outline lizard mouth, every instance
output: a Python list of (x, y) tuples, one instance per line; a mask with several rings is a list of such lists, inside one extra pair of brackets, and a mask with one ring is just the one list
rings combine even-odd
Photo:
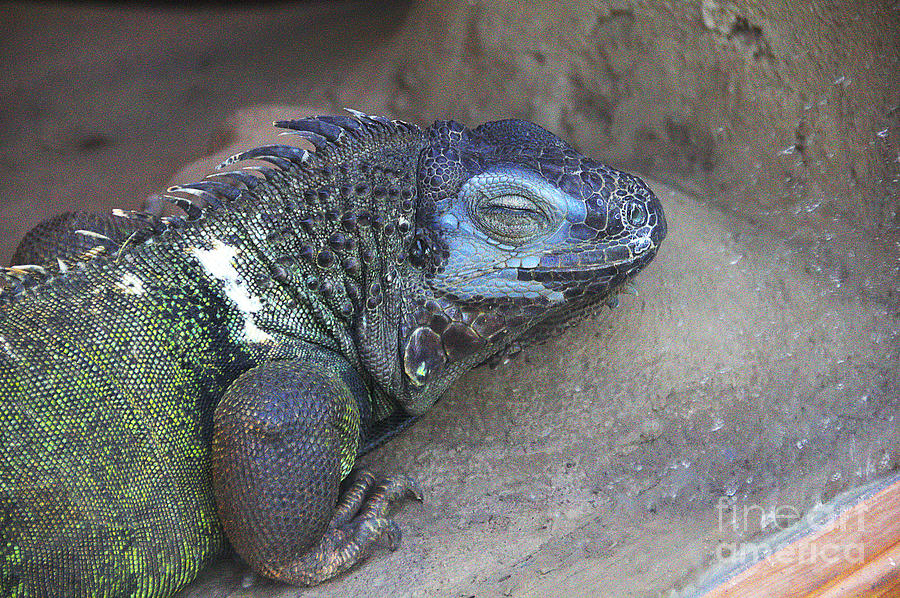
[(533, 267), (527, 267), (524, 263), (517, 268), (518, 279), (545, 282), (567, 280), (580, 280), (585, 281), (609, 279), (619, 277), (623, 278), (634, 274), (652, 260), (656, 253), (658, 245), (651, 242), (650, 237), (640, 237), (634, 242), (626, 244), (611, 244), (577, 252), (552, 253), (541, 256), (538, 263)]

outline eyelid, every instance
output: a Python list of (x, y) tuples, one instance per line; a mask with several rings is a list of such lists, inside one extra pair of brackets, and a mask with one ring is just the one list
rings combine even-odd
[(536, 203), (531, 199), (520, 194), (510, 193), (483, 199), (483, 205), (487, 207), (501, 207), (511, 209), (516, 209), (534, 211), (538, 211)]
[(540, 220), (545, 224), (552, 220), (552, 215), (547, 213), (546, 207), (539, 202), (525, 195), (516, 193), (509, 193), (489, 198), (483, 197), (477, 209), (500, 210), (523, 213), (523, 215), (528, 214)]

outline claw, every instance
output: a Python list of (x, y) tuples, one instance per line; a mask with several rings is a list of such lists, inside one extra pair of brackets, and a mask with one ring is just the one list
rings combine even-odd
[(402, 536), (401, 528), (393, 521), (388, 519), (367, 519), (360, 525), (369, 527), (368, 533), (378, 533), (378, 540), (374, 543), (391, 551), (397, 550), (401, 544)]
[(313, 585), (339, 574), (367, 558), (375, 546), (383, 546), (392, 551), (399, 547), (402, 535), (399, 526), (385, 515), (392, 503), (409, 493), (421, 501), (422, 491), (411, 479), (401, 476), (380, 480), (369, 471), (358, 470), (353, 484), (342, 494), (327, 530), (318, 544), (294, 562), (276, 570), (270, 571), (270, 576), (294, 584)]

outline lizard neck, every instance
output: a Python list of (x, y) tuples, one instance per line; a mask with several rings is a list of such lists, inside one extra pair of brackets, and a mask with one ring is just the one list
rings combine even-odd
[(325, 156), (320, 162), (300, 169), (268, 170), (268, 180), (223, 209), (209, 213), (201, 224), (184, 235), (182, 251), (199, 264), (204, 274), (219, 281), (225, 293), (246, 318), (241, 334), (244, 342), (269, 344), (271, 350), (280, 343), (300, 340), (338, 351), (380, 391), (378, 403), (373, 410), (376, 420), (394, 408), (391, 399), (403, 385), (403, 368), (399, 361), (400, 330), (403, 316), (423, 293), (423, 274), (410, 250), (414, 242), (417, 200), (416, 167), (422, 141), (414, 129), (369, 143), (354, 143), (342, 154)]

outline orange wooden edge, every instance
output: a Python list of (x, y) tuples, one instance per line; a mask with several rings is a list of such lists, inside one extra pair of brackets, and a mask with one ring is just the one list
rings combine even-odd
[[(815, 530), (780, 549), (702, 595), (702, 598), (839, 598), (854, 597), (877, 598), (900, 598), (900, 480), (852, 506), (824, 528)], [(821, 558), (808, 558), (817, 554)]]
[(900, 596), (900, 576), (898, 572), (900, 568), (900, 542), (894, 545), (857, 569), (853, 570), (843, 577), (829, 583), (824, 587), (810, 594), (805, 598), (845, 598), (849, 596), (871, 598), (887, 598)]

